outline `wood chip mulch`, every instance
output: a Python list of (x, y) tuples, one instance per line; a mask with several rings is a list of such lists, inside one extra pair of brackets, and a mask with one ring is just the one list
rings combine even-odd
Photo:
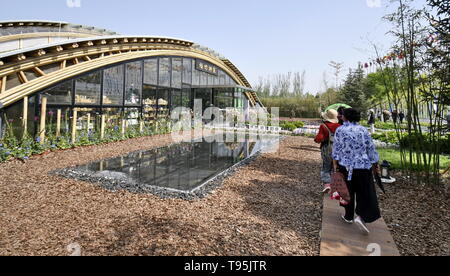
[(319, 255), (322, 208), (322, 200), (319, 176), (320, 162), (320, 151), (310, 138), (290, 137), (283, 140), (279, 153), (262, 154), (253, 162), (225, 180), (222, 187), (206, 198), (195, 201), (186, 201), (178, 199), (162, 199), (150, 194), (134, 194), (127, 192), (109, 192), (94, 184), (49, 175), (50, 171), (83, 164), (97, 160), (123, 155), (129, 152), (163, 146), (171, 143), (169, 135), (135, 139), (111, 144), (81, 148), (34, 157), (26, 162), (16, 161), (0, 164), (0, 255), (70, 255), (67, 246), (76, 243), (80, 245), (82, 255), (255, 255)]
[(432, 187), (409, 180), (397, 172), (394, 176), (398, 181), (393, 184), (386, 184), (387, 196), (380, 196), (380, 205), (383, 210), (383, 215), (387, 225), (392, 234), (402, 256), (450, 256), (450, 192), (443, 187)]

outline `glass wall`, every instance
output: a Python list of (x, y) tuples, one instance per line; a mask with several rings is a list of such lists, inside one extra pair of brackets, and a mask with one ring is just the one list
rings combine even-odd
[[(30, 134), (36, 135), (38, 131), (40, 103), (40, 95), (45, 95), (47, 99), (47, 125), (48, 131), (54, 131), (56, 124), (56, 114), (61, 113), (61, 134), (70, 134), (71, 120), (74, 108), (79, 111), (78, 116), (77, 129), (89, 131), (94, 129), (99, 125), (101, 113), (106, 115), (107, 131), (117, 131), (122, 127), (121, 118), (125, 118), (127, 125), (136, 125), (141, 117), (145, 123), (153, 124), (157, 119), (167, 118), (173, 109), (180, 106), (189, 108), (193, 107), (194, 99), (201, 99), (205, 108), (215, 105), (221, 108), (241, 106), (244, 99), (243, 93), (235, 93), (237, 84), (231, 77), (218, 67), (205, 61), (190, 58), (178, 57), (155, 57), (109, 66), (57, 84), (40, 92), (35, 96), (29, 96), (29, 102), (27, 123)], [(0, 110), (2, 133), (6, 129), (6, 125), (10, 125), (15, 135), (19, 137), (23, 135), (21, 130), (22, 126), (23, 100), (9, 107)]]
[(183, 70), (182, 63), (182, 58), (172, 58), (172, 87), (175, 88), (181, 89), (182, 83), (182, 68)]
[(124, 72), (124, 68), (123, 64), (118, 66), (106, 69), (103, 72), (103, 105), (123, 105), (123, 98), (124, 76), (125, 78)]
[(156, 58), (152, 59), (148, 59), (144, 61), (144, 83), (147, 84), (154, 85), (158, 85), (158, 59)]
[(170, 87), (171, 82), (170, 65), (170, 58), (160, 58), (159, 61), (159, 80), (158, 84), (159, 86)]
[(125, 64), (126, 69), (125, 100), (125, 105), (141, 105), (142, 81), (143, 75), (142, 68), (142, 61), (137, 61), (135, 62)]
[(214, 89), (214, 105), (220, 108), (221, 109), (225, 109), (228, 107), (234, 107), (233, 101), (234, 97), (234, 89), (232, 88), (218, 88)]
[(75, 104), (84, 105), (100, 105), (101, 85), (101, 80), (102, 80), (100, 71), (99, 71), (79, 78), (75, 80)]
[(65, 82), (60, 84), (44, 92), (47, 96), (48, 105), (49, 104), (58, 104), (62, 105), (66, 104), (70, 105), (72, 104), (73, 96), (72, 89), (73, 91), (73, 82), (71, 81), (67, 81)]

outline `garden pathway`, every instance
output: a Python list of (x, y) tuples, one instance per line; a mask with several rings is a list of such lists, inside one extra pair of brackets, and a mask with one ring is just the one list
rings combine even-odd
[(342, 210), (337, 201), (330, 199), (329, 195), (325, 195), (324, 200), (323, 215), (321, 237), (321, 243), (320, 256), (367, 256), (371, 255), (380, 256), (400, 256), (399, 251), (384, 220), (381, 219), (374, 223), (367, 226), (371, 232), (368, 236), (361, 234), (356, 225), (345, 224), (340, 218)]

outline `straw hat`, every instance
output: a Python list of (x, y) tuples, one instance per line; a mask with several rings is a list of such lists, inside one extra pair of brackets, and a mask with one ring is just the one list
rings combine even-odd
[(339, 121), (338, 116), (338, 112), (336, 110), (332, 109), (329, 110), (321, 114), (323, 119), (332, 123), (338, 123)]

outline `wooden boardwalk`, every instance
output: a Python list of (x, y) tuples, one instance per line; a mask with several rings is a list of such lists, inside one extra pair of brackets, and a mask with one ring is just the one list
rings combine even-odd
[(340, 217), (345, 210), (339, 206), (338, 202), (330, 199), (329, 195), (325, 195), (324, 200), (323, 219), (322, 223), (320, 256), (369, 256), (373, 255), (378, 256), (400, 256), (399, 252), (383, 218), (372, 224), (368, 224), (368, 227), (371, 232), (369, 236), (361, 233), (356, 225), (352, 224), (347, 224), (342, 221)]

